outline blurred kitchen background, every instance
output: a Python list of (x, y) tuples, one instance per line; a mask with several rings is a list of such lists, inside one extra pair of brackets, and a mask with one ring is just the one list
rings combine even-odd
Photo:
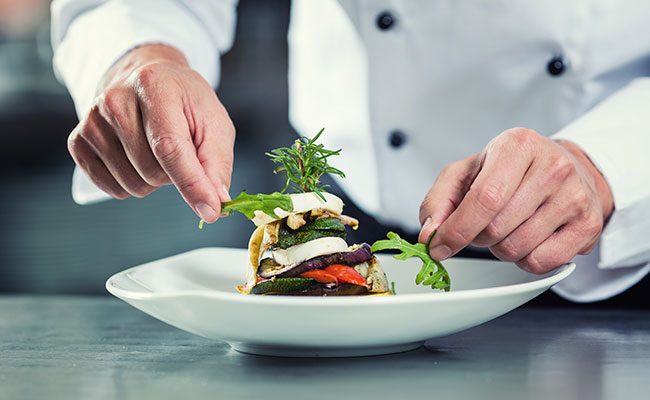
[[(66, 138), (77, 122), (72, 102), (65, 89), (55, 80), (51, 65), (52, 52), (49, 39), (49, 0), (0, 0), (0, 177), (2, 184), (0, 205), (0, 292), (30, 293), (105, 294), (104, 283), (109, 276), (127, 267), (205, 246), (245, 247), (253, 225), (242, 217), (227, 218), (202, 230), (197, 229), (198, 219), (172, 187), (163, 188), (144, 199), (113, 201), (82, 207), (72, 201), (70, 190), (73, 162), (67, 153)], [(234, 172), (231, 194), (236, 194), (242, 189), (252, 192), (270, 192), (278, 189), (282, 182), (271, 173), (272, 165), (264, 155), (265, 150), (289, 143), (296, 137), (287, 120), (287, 31), (290, 4), (288, 0), (241, 0), (238, 9), (238, 21), (235, 46), (222, 60), (222, 80), (217, 93), (228, 110), (237, 129)], [(592, 306), (624, 307), (648, 307), (647, 277), (642, 284), (615, 298)], [(388, 228), (379, 226), (368, 217), (363, 217), (360, 232), (368, 242), (384, 235)], [(531, 302), (534, 305), (571, 305), (550, 292)], [(360, 215), (351, 203), (346, 201), (348, 215)]]
[[(78, 206), (71, 199), (70, 188), (73, 163), (67, 152), (66, 138), (78, 122), (67, 90), (54, 77), (51, 64), (52, 52), (49, 36), (49, 0), (0, 0), (0, 132), (3, 144), (0, 148), (2, 191), (0, 211), (1, 241), (0, 291), (17, 292), (105, 294), (103, 283), (108, 276), (127, 267), (200, 247), (211, 246), (245, 247), (253, 225), (244, 218), (227, 218), (202, 230), (198, 230), (198, 219), (172, 187), (162, 188), (146, 198), (104, 202), (89, 206)], [(268, 192), (276, 190), (281, 183), (272, 173), (272, 165), (263, 154), (267, 149), (291, 142), (295, 136), (287, 121), (287, 56), (286, 33), (289, 15), (289, 1), (241, 1), (236, 45), (223, 59), (223, 80), (218, 92), (237, 128), (235, 171), (231, 191)]]

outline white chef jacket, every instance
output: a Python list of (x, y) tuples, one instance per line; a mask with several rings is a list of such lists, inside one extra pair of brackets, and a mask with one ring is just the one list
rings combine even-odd
[[(571, 2), (552, 0), (543, 2), (499, 1), (294, 0), (289, 31), (289, 72), (290, 120), (299, 133), (310, 136), (326, 126), (323, 142), (329, 147), (345, 149), (335, 163), (348, 177), (337, 181), (359, 206), (385, 223), (418, 230), (418, 206), (440, 170), (449, 163), (481, 150), (489, 140), (505, 129), (520, 125), (579, 145), (600, 169), (611, 187), (616, 208), (594, 252), (588, 256), (577, 256), (577, 271), (553, 289), (573, 301), (593, 301), (608, 298), (638, 282), (650, 269), (650, 164), (647, 157), (650, 143), (650, 8), (644, 0)], [(117, 59), (139, 44), (166, 43), (183, 51), (191, 66), (215, 87), (219, 78), (219, 57), (232, 45), (236, 15), (236, 0), (55, 0), (52, 5), (52, 35), (55, 73), (68, 86), (80, 118), (90, 109), (99, 80)], [(73, 196), (80, 203), (92, 202), (106, 197), (77, 169), (73, 181)]]

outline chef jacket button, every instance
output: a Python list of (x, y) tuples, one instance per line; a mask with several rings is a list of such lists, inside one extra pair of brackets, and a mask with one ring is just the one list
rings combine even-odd
[(562, 56), (555, 56), (548, 62), (547, 66), (547, 70), (550, 75), (555, 77), (559, 76), (565, 72), (566, 66)]
[(394, 17), (388, 12), (383, 12), (378, 15), (378, 16), (376, 20), (377, 25), (379, 29), (383, 30), (387, 30), (389, 29), (394, 25), (395, 21)]
[(398, 130), (395, 130), (390, 133), (389, 137), (389, 141), (390, 145), (394, 148), (398, 148), (403, 146), (405, 144), (406, 140), (406, 136), (403, 132)]

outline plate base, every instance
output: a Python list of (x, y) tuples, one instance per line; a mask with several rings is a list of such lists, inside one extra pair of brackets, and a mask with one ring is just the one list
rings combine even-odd
[(243, 353), (257, 355), (281, 357), (310, 358), (333, 358), (370, 356), (391, 354), (404, 352), (414, 350), (424, 345), (424, 342), (419, 341), (410, 343), (382, 346), (356, 347), (349, 348), (305, 347), (298, 347), (276, 346), (259, 344), (241, 343), (229, 343), (232, 348), (237, 351)]

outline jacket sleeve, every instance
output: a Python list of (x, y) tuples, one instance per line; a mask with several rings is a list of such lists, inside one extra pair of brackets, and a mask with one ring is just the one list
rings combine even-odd
[(175, 47), (185, 55), (191, 67), (201, 74), (214, 88), (219, 80), (219, 56), (229, 50), (233, 41), (236, 17), (236, 0), (55, 0), (52, 4), (52, 42), (54, 50), (54, 68), (56, 76), (68, 89), (74, 101), (77, 114), (81, 118), (89, 109), (95, 97), (98, 83), (113, 63), (130, 50), (143, 44), (160, 43)]
[[(587, 154), (604, 176), (612, 191), (615, 209), (601, 235), (597, 257), (586, 263), (583, 273), (570, 277), (570, 281), (556, 287), (557, 292), (573, 300), (582, 301), (598, 300), (613, 296), (642, 279), (650, 268), (650, 182), (650, 78), (638, 78), (605, 100), (554, 135), (553, 139), (570, 141), (578, 145)], [(577, 277), (589, 273), (589, 287), (576, 283)], [(619, 281), (617, 286), (612, 281)], [(563, 288), (574, 288), (568, 291)]]

